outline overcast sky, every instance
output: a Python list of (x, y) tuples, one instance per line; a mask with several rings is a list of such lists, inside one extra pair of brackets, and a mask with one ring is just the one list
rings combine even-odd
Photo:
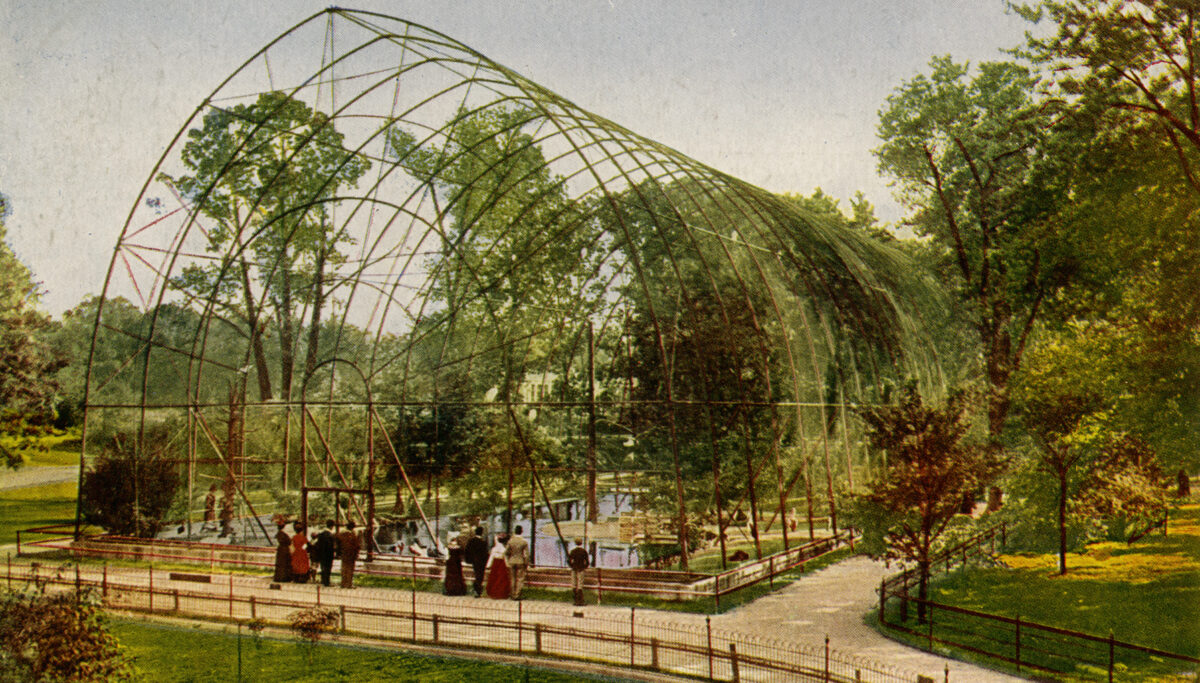
[[(586, 108), (717, 168), (771, 190), (810, 193), (816, 186), (844, 200), (862, 190), (886, 221), (902, 217), (872, 159), (878, 110), (896, 85), (924, 70), (931, 55), (946, 54), (974, 62), (1004, 58), (1000, 50), (1019, 44), (1027, 25), (1004, 9), (1004, 0), (684, 0), (673, 2), (614, 0), (530, 1), (366, 0), (346, 6), (383, 12), (439, 30)], [(0, 0), (0, 191), (9, 197), (8, 241), (47, 291), (42, 307), (56, 315), (102, 287), (114, 244), (146, 177), (179, 128), (220, 81), (266, 43), (330, 3), (304, 0), (192, 0), (126, 1)]]

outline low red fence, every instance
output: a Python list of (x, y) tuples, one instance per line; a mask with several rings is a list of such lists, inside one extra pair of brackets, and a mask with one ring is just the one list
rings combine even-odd
[[(1016, 617), (1006, 617), (916, 598), (912, 593), (918, 586), (917, 570), (911, 569), (881, 581), (878, 616), (882, 626), (917, 637), (932, 653), (935, 643), (1015, 666), (1018, 672), (1027, 670), (1042, 675), (1069, 675), (1074, 680), (1142, 680), (1149, 676), (1200, 678), (1200, 659), (1118, 640), (1111, 633), (1106, 637), (1033, 622)], [(939, 554), (931, 564), (931, 572), (966, 564), (970, 557), (995, 552), (997, 539), (1003, 547), (1007, 530), (1001, 525), (983, 532)]]
[[(326, 589), (324, 599), (318, 585), (315, 604), (337, 611), (339, 632), (387, 642), (411, 642), (467, 649), (508, 651), (537, 656), (599, 662), (613, 666), (644, 669), (722, 681), (806, 681), (912, 683), (920, 679), (913, 673), (840, 653), (827, 641), (822, 649), (712, 627), (710, 617), (702, 625), (663, 621), (645, 616), (632, 608), (628, 611), (583, 612), (511, 601), (490, 601), (485, 611), (477, 601), (447, 598), (424, 596), (419, 604), (416, 591), (350, 591)], [(302, 598), (248, 584), (251, 579), (205, 575), (181, 576), (148, 569), (144, 579), (92, 567), (41, 568), (10, 563), (7, 568), (7, 584), (36, 583), (53, 590), (97, 590), (106, 608), (214, 620), (286, 625), (294, 612), (315, 606), (309, 592)]]
[[(585, 574), (585, 589), (594, 591), (599, 602), (606, 592), (646, 595), (669, 600), (713, 599), (715, 608), (719, 611), (721, 598), (802, 566), (806, 563), (847, 544), (853, 547), (853, 530), (842, 530), (835, 536), (800, 545), (714, 575), (665, 570), (592, 568)], [(274, 548), (102, 535), (87, 536), (77, 542), (72, 538), (73, 526), (64, 525), (18, 531), (18, 557), (33, 550), (58, 550), (70, 552), (74, 556), (154, 562), (176, 562), (207, 566), (210, 571), (232, 567), (268, 571), (274, 566)], [(433, 558), (376, 556), (374, 560), (360, 565), (361, 574), (402, 579), (441, 581), (444, 565)], [(531, 587), (568, 590), (571, 585), (570, 569), (534, 566), (530, 570), (527, 582)], [(29, 541), (28, 536), (39, 536), (38, 540)]]

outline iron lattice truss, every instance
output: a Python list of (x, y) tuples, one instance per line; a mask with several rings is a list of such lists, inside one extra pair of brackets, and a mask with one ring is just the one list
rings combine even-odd
[(588, 495), (593, 512), (597, 486), (632, 486), (682, 534), (701, 521), (723, 528), (743, 509), (755, 520), (781, 512), (802, 490), (831, 502), (835, 484), (866, 467), (849, 404), (877, 399), (880, 386), (901, 375), (937, 382), (939, 372), (918, 312), (935, 297), (895, 251), (856, 231), (830, 226), (787, 200), (718, 171), (587, 111), (432, 29), (375, 13), (329, 9), (286, 31), (235, 71), (196, 109), (151, 173), (118, 240), (96, 314), (86, 393), (85, 469), (116, 435), (135, 439), (140, 457), (167, 457), (185, 468), (189, 502), (211, 481), (234, 487), (248, 513), (272, 505), (254, 492), (299, 490), (301, 515), (330, 492), (349, 493), (348, 513), (374, 524), (376, 496), (395, 491), (394, 507), (421, 513), (421, 485), (453, 488), (479, 509)]

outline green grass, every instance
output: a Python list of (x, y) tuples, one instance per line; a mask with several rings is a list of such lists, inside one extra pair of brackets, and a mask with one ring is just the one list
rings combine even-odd
[(15, 543), (17, 530), (57, 524), (75, 523), (77, 482), (68, 482), (4, 491), (0, 491), (0, 545)]
[[(292, 638), (256, 636), (243, 627), (240, 642), (241, 680), (260, 682), (294, 682), (328, 683), (348, 681), (409, 681), (427, 683), (464, 681), (562, 683), (619, 679), (581, 676), (543, 669), (456, 658), (426, 656), (365, 647), (344, 646), (322, 643), (312, 646)], [(238, 680), (239, 638), (234, 627), (228, 626), (219, 631), (206, 627), (177, 626), (126, 619), (112, 619), (109, 626), (146, 680), (158, 683), (212, 683)]]
[[(931, 589), (931, 600), (946, 604), (1105, 637), (1112, 633), (1116, 640), (1200, 658), (1200, 505), (1191, 503), (1173, 515), (1167, 537), (1157, 533), (1129, 546), (1123, 543), (1093, 543), (1085, 553), (1073, 553), (1067, 558), (1068, 575), (1056, 574), (1056, 557), (1051, 554), (1027, 554), (1000, 556), (1008, 568), (971, 568), (938, 578)], [(1107, 677), (1107, 645), (1058, 640), (1022, 629), (1022, 660), (1032, 658), (1052, 668), (1073, 672), (1075, 676)], [(1014, 656), (1013, 625), (982, 625), (981, 621), (935, 614), (935, 637), (946, 637), (1010, 657)], [(1116, 660), (1126, 679), (1156, 679), (1191, 668), (1187, 664), (1162, 661), (1116, 648)], [(1079, 665), (1063, 656), (1067, 654), (1092, 661), (1094, 666)], [(889, 601), (889, 618), (899, 618), (897, 601)], [(908, 637), (909, 641), (924, 645), (924, 639)], [(885, 634), (896, 637), (896, 631), (886, 630)]]
[(38, 438), (39, 448), (22, 449), (16, 452), (24, 458), (24, 467), (78, 466), (80, 458), (80, 443), (78, 433), (74, 430), (69, 430), (65, 432)]

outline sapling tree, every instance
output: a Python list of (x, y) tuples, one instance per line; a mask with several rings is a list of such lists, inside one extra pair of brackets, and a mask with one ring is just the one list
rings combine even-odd
[[(995, 464), (988, 450), (970, 441), (967, 413), (970, 404), (967, 393), (957, 393), (941, 405), (927, 405), (914, 385), (908, 384), (895, 404), (860, 409), (870, 447), (887, 453), (887, 467), (869, 486), (867, 492), (854, 497), (851, 514), (853, 522), (860, 527), (869, 545), (873, 542), (885, 558), (914, 562), (919, 568), (919, 599), (927, 599), (931, 560), (959, 511), (964, 494), (974, 489), (994, 473)], [(925, 605), (921, 602), (918, 611), (919, 619), (925, 620)]]

